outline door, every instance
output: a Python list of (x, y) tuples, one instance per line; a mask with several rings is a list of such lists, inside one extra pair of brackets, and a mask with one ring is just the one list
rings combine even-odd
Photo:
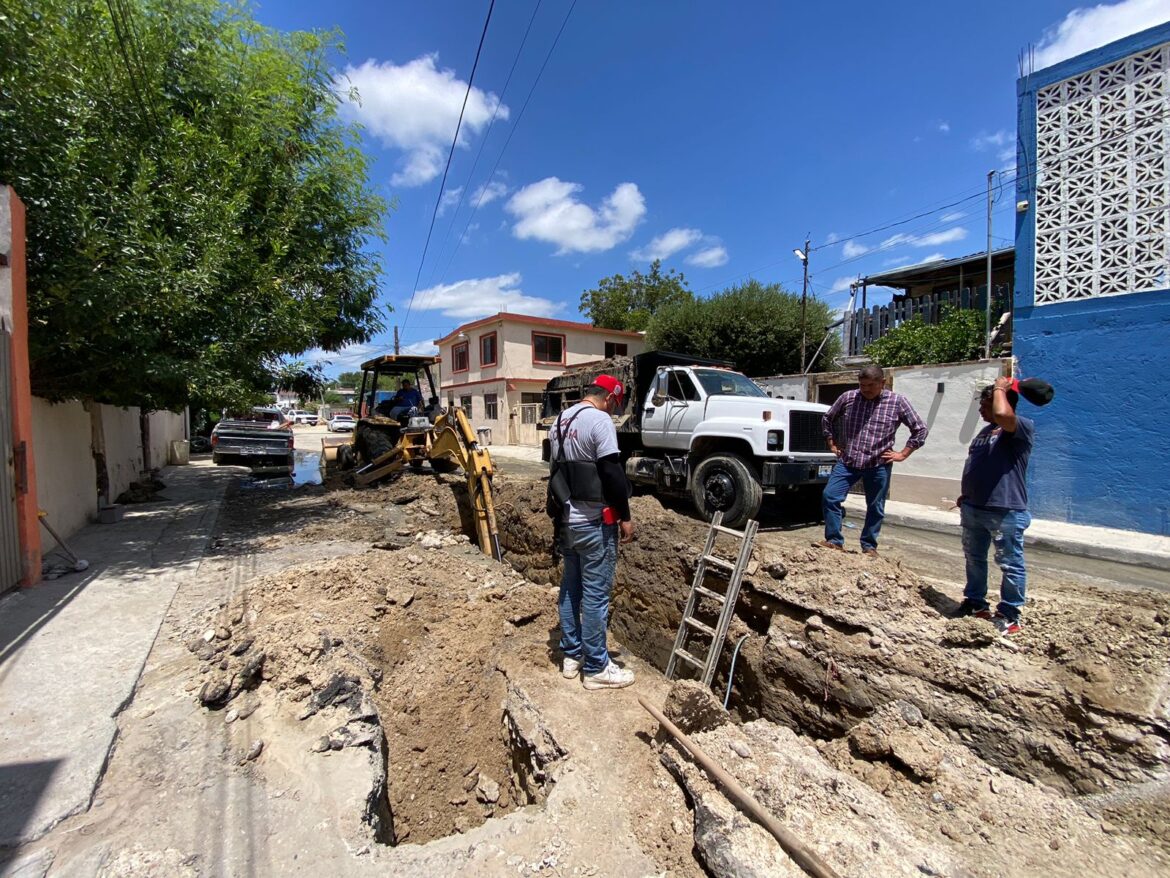
[(705, 403), (691, 376), (686, 371), (668, 370), (657, 374), (653, 391), (644, 404), (642, 425), (643, 441), (648, 447), (685, 451), (689, 448), (691, 435), (704, 417)]
[(3, 465), (0, 469), (0, 593), (17, 585), (22, 577), (21, 560), (16, 502), (16, 465), (11, 416), (12, 405), (10, 346), (11, 337), (8, 332), (0, 330), (0, 461)]

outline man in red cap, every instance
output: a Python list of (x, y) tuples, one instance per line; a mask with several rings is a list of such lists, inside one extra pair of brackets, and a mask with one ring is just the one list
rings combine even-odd
[(558, 602), (561, 629), (562, 675), (570, 680), (582, 672), (585, 689), (623, 688), (634, 683), (634, 673), (612, 662), (606, 646), (606, 624), (616, 568), (618, 541), (631, 542), (634, 531), (629, 508), (629, 486), (621, 461), (613, 415), (621, 409), (625, 399), (625, 386), (613, 376), (601, 375), (584, 391), (583, 400), (562, 412), (550, 431), (550, 496), (553, 504), (561, 506), (558, 536), (564, 567)]

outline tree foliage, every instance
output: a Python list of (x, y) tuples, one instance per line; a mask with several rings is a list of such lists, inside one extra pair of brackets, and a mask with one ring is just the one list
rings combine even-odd
[(362, 371), (342, 371), (337, 378), (337, 385), (341, 387), (352, 388), (356, 389), (360, 386), (362, 379)]
[(661, 308), (691, 302), (693, 296), (686, 283), (684, 275), (672, 269), (663, 274), (661, 270), (661, 259), (651, 262), (649, 273), (643, 274), (636, 269), (628, 278), (620, 274), (601, 279), (597, 288), (583, 292), (581, 296), (579, 310), (588, 316), (594, 326), (616, 330), (639, 331), (646, 330), (654, 314)]
[(955, 362), (976, 359), (982, 356), (986, 318), (983, 311), (969, 309), (945, 309), (939, 324), (926, 324), (918, 314), (896, 327), (866, 347), (865, 352), (874, 362), (884, 367)]
[[(650, 322), (647, 339), (650, 348), (734, 361), (738, 369), (750, 376), (800, 373), (800, 296), (787, 292), (778, 284), (765, 285), (754, 279), (706, 298), (689, 300), (660, 309)], [(807, 356), (811, 357), (826, 335), (832, 316), (827, 305), (814, 297), (807, 302)], [(829, 338), (812, 368), (816, 370), (827, 368), (839, 352), (840, 344), (835, 335)]]
[(275, 385), (285, 355), (366, 340), (382, 328), (376, 297), (380, 266), (366, 245), (380, 234), (385, 204), (368, 186), (368, 160), (357, 146), (356, 128), (341, 121), (327, 56), (340, 45), (336, 34), (281, 33), (256, 24), (243, 6), (215, 0), (42, 0), (6, 5), (0, 20), (0, 179), (14, 187), (28, 207), (28, 272), (33, 392), (52, 399), (80, 396), (116, 404), (175, 409), (196, 395), (209, 405), (242, 402)]

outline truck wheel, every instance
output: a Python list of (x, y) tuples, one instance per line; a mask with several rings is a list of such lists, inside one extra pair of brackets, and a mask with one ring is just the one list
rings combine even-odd
[(387, 434), (379, 430), (368, 428), (364, 428), (359, 431), (355, 440), (355, 444), (365, 463), (371, 463), (392, 449), (395, 445)]
[(718, 511), (723, 511), (723, 525), (734, 528), (742, 528), (748, 520), (758, 517), (763, 500), (762, 487), (748, 463), (740, 456), (733, 454), (715, 454), (701, 461), (695, 468), (692, 481), (692, 496), (695, 507), (706, 520), (710, 521)]

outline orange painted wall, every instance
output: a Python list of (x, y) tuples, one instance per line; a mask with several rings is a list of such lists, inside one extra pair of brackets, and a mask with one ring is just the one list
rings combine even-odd
[(23, 203), (11, 187), (5, 186), (0, 189), (0, 196), (7, 200), (11, 219), (12, 242), (8, 259), (11, 273), (13, 325), (11, 351), (13, 446), (19, 451), (23, 446), (25, 458), (25, 490), (17, 494), (18, 529), (24, 574), (21, 585), (30, 587), (41, 579), (41, 541), (37, 502), (36, 472), (32, 435), (32, 403), (29, 367), (27, 297), (25, 255), (25, 209)]

